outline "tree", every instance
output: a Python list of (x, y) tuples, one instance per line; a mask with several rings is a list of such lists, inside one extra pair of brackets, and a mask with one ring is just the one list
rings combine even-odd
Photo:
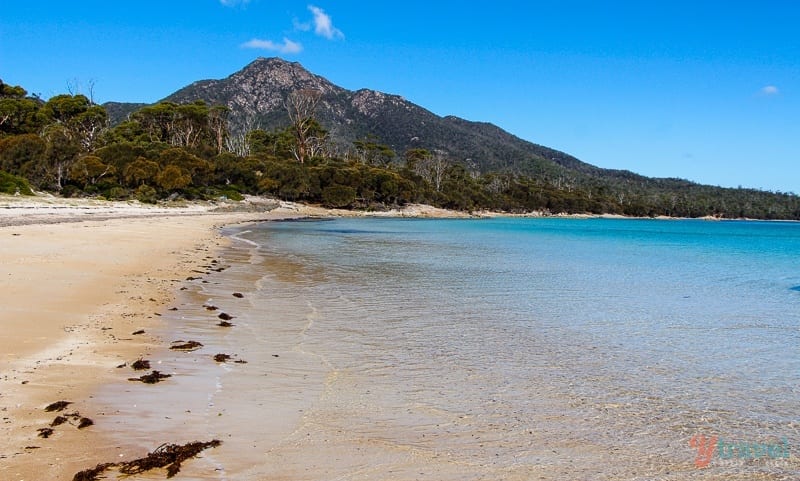
[(309, 153), (314, 136), (312, 130), (315, 124), (315, 111), (322, 96), (322, 92), (312, 89), (302, 89), (291, 92), (284, 101), (284, 106), (290, 119), (292, 132), (295, 138), (295, 148), (293, 152), (294, 156), (301, 163), (303, 164)]
[(377, 143), (377, 139), (373, 134), (364, 139), (354, 141), (353, 144), (358, 155), (359, 160), (370, 165), (388, 166), (397, 155), (388, 145)]
[(175, 165), (168, 165), (158, 174), (156, 180), (159, 186), (168, 191), (173, 191), (183, 189), (191, 183), (191, 175), (183, 169)]
[(38, 180), (43, 184), (49, 184), (57, 191), (61, 190), (73, 164), (81, 150), (80, 145), (76, 142), (68, 128), (62, 125), (54, 124), (48, 127), (43, 136), (46, 142), (46, 150), (42, 174), (42, 178)]
[(132, 187), (141, 186), (155, 181), (159, 173), (160, 169), (158, 163), (152, 161), (140, 156), (126, 166), (124, 172), (124, 179), (126, 184)]
[(104, 177), (115, 173), (115, 169), (113, 165), (103, 163), (101, 158), (93, 155), (85, 155), (77, 160), (72, 166), (70, 172), (70, 178), (75, 181), (84, 184), (84, 186), (95, 185), (98, 181)]
[(210, 109), (207, 116), (208, 120), (208, 128), (213, 140), (218, 154), (222, 153), (225, 148), (228, 135), (228, 119), (230, 112), (229, 108), (218, 104)]
[(431, 184), (432, 184), (437, 192), (441, 191), (443, 181), (448, 168), (450, 164), (446, 159), (442, 151), (436, 150), (433, 154), (420, 157), (415, 163), (415, 172)]
[(25, 175), (24, 171), (28, 170), (35, 165), (41, 165), (44, 161), (47, 148), (47, 144), (40, 136), (33, 134), (21, 134), (0, 139), (0, 169), (16, 175)]
[(21, 86), (12, 86), (5, 84), (0, 79), (0, 135), (5, 134), (16, 134), (37, 133), (43, 124), (43, 116), (39, 113), (42, 103), (40, 100), (27, 97), (27, 92)]

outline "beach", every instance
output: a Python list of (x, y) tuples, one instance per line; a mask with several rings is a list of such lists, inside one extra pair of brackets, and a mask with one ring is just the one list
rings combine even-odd
[[(77, 418), (54, 428), (49, 438), (38, 437), (40, 428), (48, 428), (56, 415), (77, 413), (98, 423), (97, 413), (86, 411), (86, 402), (99, 385), (126, 378), (117, 366), (132, 362), (158, 347), (147, 331), (159, 323), (159, 316), (188, 276), (195, 275), (202, 258), (226, 241), (218, 234), (218, 226), (259, 219), (281, 217), (287, 214), (260, 212), (212, 212), (213, 206), (194, 205), (166, 208), (103, 202), (6, 198), (0, 211), (0, 296), (3, 332), (0, 342), (0, 411), (3, 420), (0, 440), (0, 478), (9, 480), (70, 479), (74, 473), (119, 455), (112, 447), (99, 442), (93, 432), (96, 426), (77, 429)], [(46, 412), (44, 407), (59, 400), (72, 402), (63, 412)]]
[[(779, 288), (757, 284), (758, 304), (742, 304), (752, 291), (735, 281), (705, 282), (753, 261), (750, 253), (698, 263), (690, 241), (680, 270), (663, 263), (660, 244), (667, 234), (686, 243), (683, 230), (724, 233), (721, 229), (787, 229), (792, 226), (604, 219), (465, 219), (442, 222), (395, 217), (471, 217), (417, 205), (393, 212), (359, 213), (257, 199), (236, 203), (191, 203), (166, 207), (84, 200), (0, 198), (0, 300), (3, 304), (0, 370), (0, 480), (72, 479), (77, 472), (114, 462), (104, 479), (118, 479), (118, 464), (142, 458), (163, 444), (222, 441), (184, 462), (176, 479), (643, 479), (791, 479), (797, 472), (797, 426), (786, 417), (793, 412), (791, 360), (772, 353), (776, 332), (792, 332), (795, 295), (779, 253), (764, 257), (756, 271), (769, 280), (782, 279)], [(697, 469), (691, 440), (708, 433), (730, 442), (782, 447), (780, 453), (754, 460), (714, 457), (710, 469)], [(748, 361), (787, 365), (743, 381), (734, 363), (759, 341), (762, 353)], [(699, 369), (696, 357), (707, 355), (722, 332), (731, 337), (714, 354), (718, 373)], [(687, 316), (718, 324), (723, 331), (696, 331)], [(170, 376), (155, 386), (132, 380), (155, 371)], [(642, 316), (640, 301), (652, 290), (664, 293)], [(164, 479), (167, 471), (158, 468), (133, 479)], [(761, 384), (740, 400), (730, 394), (756, 382)], [(740, 333), (758, 333), (731, 355)], [(750, 308), (758, 317), (756, 325), (739, 317)], [(152, 363), (147, 370), (132, 369), (139, 359)], [(696, 263), (700, 272), (691, 278), (682, 273)], [(46, 408), (61, 400), (70, 404), (47, 412)], [(170, 349), (194, 340), (201, 346)], [(259, 222), (294, 219), (306, 222)]]
[[(125, 461), (143, 455), (163, 442), (173, 442), (168, 431), (163, 439), (148, 439), (125, 446), (118, 442), (125, 434), (117, 431), (117, 440), (102, 439), (102, 416), (92, 399), (100, 386), (124, 382), (135, 373), (128, 366), (133, 362), (165, 348), (165, 340), (150, 334), (160, 326), (182, 284), (207, 272), (208, 263), (218, 250), (229, 241), (218, 233), (222, 226), (254, 221), (300, 217), (361, 214), (254, 198), (242, 203), (216, 204), (190, 203), (168, 207), (131, 203), (45, 197), (0, 197), (0, 289), (3, 335), (0, 339), (0, 407), (2, 422), (0, 449), (0, 478), (9, 480), (70, 479), (77, 472), (103, 462)], [(425, 206), (412, 206), (401, 211), (374, 214), (379, 216), (458, 217), (467, 216)], [(71, 403), (61, 411), (45, 411), (50, 404), (60, 401)], [(50, 428), (55, 417), (66, 414), (66, 423)], [(91, 419), (96, 425), (77, 429), (82, 418)], [(45, 439), (39, 433), (49, 428), (53, 432)]]

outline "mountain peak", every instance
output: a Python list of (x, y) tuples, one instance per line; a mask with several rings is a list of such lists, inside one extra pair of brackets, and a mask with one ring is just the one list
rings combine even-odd
[(323, 94), (316, 112), (318, 121), (329, 133), (329, 139), (343, 151), (351, 147), (354, 140), (371, 137), (388, 146), (399, 155), (411, 148), (423, 148), (443, 152), (451, 161), (462, 164), (470, 170), (485, 171), (508, 171), (539, 176), (565, 175), (566, 169), (594, 175), (600, 170), (566, 154), (519, 139), (492, 124), (472, 122), (452, 116), (441, 117), (399, 96), (365, 88), (355, 91), (344, 89), (309, 71), (300, 64), (275, 57), (259, 57), (225, 79), (197, 81), (164, 99), (176, 103), (188, 103), (198, 100), (214, 105), (226, 105), (230, 110), (231, 131), (244, 131), (256, 128), (268, 130), (285, 128), (290, 123), (283, 102), (292, 91), (310, 88)]

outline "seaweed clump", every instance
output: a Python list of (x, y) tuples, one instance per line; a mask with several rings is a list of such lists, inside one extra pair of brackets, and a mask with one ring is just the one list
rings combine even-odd
[(186, 341), (188, 342), (180, 341), (175, 341), (171, 347), (170, 345), (170, 349), (173, 350), (192, 351), (198, 349), (204, 345), (197, 341)]
[(63, 411), (68, 406), (73, 403), (69, 401), (62, 401), (64, 400), (52, 403), (45, 407), (45, 412), (54, 412)]
[(141, 370), (150, 369), (151, 365), (149, 360), (141, 359), (141, 358), (131, 364), (131, 367), (135, 370)]
[(148, 384), (154, 384), (160, 382), (164, 379), (171, 377), (171, 375), (162, 373), (158, 370), (154, 370), (149, 374), (143, 375), (137, 378), (129, 378), (128, 381), (139, 381)]
[(73, 481), (97, 481), (106, 470), (113, 468), (118, 468), (120, 473), (127, 475), (140, 474), (153, 469), (167, 468), (167, 478), (173, 478), (179, 471), (183, 462), (198, 455), (203, 450), (221, 445), (221, 441), (216, 440), (205, 442), (191, 442), (183, 445), (171, 444), (163, 444), (143, 458), (121, 463), (105, 463), (99, 464), (93, 468), (81, 471), (74, 475)]
[(213, 359), (217, 362), (223, 363), (232, 358), (229, 354), (220, 353), (213, 356)]

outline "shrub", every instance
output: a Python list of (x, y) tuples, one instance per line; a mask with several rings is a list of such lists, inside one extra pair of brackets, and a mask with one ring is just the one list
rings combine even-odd
[(135, 193), (135, 197), (139, 202), (143, 203), (154, 204), (157, 202), (158, 198), (156, 190), (152, 187), (147, 185), (142, 185), (137, 188)]
[(338, 208), (342, 208), (352, 206), (356, 198), (356, 190), (350, 187), (339, 185), (335, 185), (324, 188), (322, 192), (322, 198), (323, 202), (327, 207)]
[(127, 198), (129, 194), (128, 190), (118, 186), (116, 186), (111, 188), (104, 192), (104, 197), (109, 200), (122, 200)]
[(33, 195), (32, 189), (26, 179), (1, 171), (0, 172), (0, 193), (14, 195), (18, 194), (23, 195)]

